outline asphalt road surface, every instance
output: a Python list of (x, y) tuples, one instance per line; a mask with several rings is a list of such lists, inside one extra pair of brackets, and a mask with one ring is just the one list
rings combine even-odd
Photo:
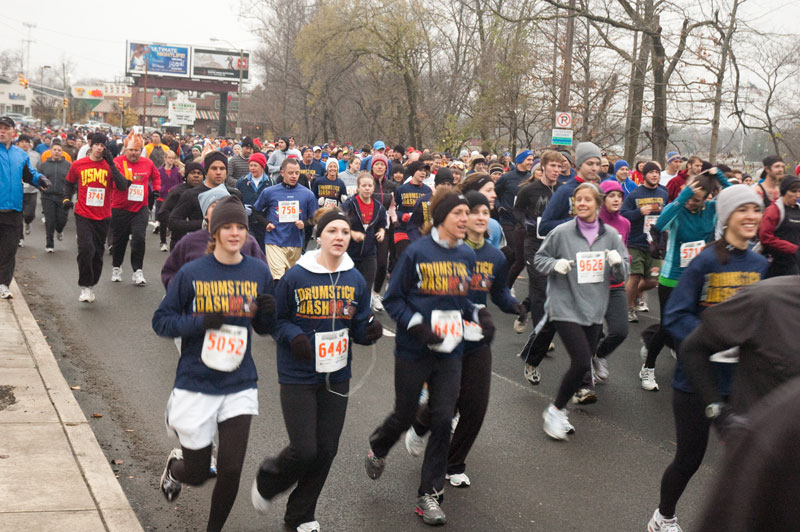
[[(658, 502), (661, 473), (671, 460), (675, 449), (670, 384), (674, 361), (665, 349), (656, 366), (660, 392), (646, 392), (639, 387), (639, 332), (657, 318), (657, 313), (641, 314), (625, 343), (610, 358), (611, 381), (598, 387), (599, 403), (571, 408), (570, 419), (578, 431), (569, 442), (552, 441), (543, 433), (541, 413), (554, 396), (569, 359), (560, 346), (542, 365), (542, 384), (534, 388), (523, 379), (521, 361), (516, 357), (527, 337), (512, 331), (513, 318), (491, 306), (498, 330), (495, 341), (491, 400), (485, 424), (467, 462), (472, 485), (468, 490), (447, 486), (444, 504), (449, 530), (468, 531), (643, 531)], [(111, 259), (107, 253), (95, 304), (78, 303), (75, 227), (72, 215), (54, 255), (44, 253), (44, 226), (37, 217), (24, 248), (18, 250), (16, 277), (70, 385), (81, 387), (74, 392), (98, 439), (121, 484), (145, 529), (163, 531), (204, 530), (214, 481), (198, 488), (186, 487), (173, 505), (166, 502), (157, 485), (169, 450), (175, 445), (164, 428), (164, 408), (174, 380), (178, 354), (172, 341), (155, 336), (150, 320), (164, 293), (159, 273), (167, 254), (158, 251), (158, 236), (148, 233), (144, 271), (147, 287), (132, 285), (128, 251), (123, 268), (123, 283), (110, 283)], [(365, 382), (350, 400), (340, 447), (315, 515), (325, 531), (386, 530), (424, 530), (428, 527), (413, 513), (421, 459), (410, 457), (401, 441), (390, 453), (382, 479), (373, 482), (365, 475), (363, 463), (368, 436), (393, 407), (393, 338), (383, 337), (375, 348), (355, 346), (353, 386)], [(254, 419), (238, 498), (228, 521), (228, 531), (282, 531), (286, 495), (278, 498), (268, 517), (257, 514), (250, 504), (250, 485), (263, 458), (277, 453), (288, 443), (280, 411), (273, 339), (254, 336), (253, 353), (259, 373), (260, 415)], [(693, 530), (712, 482), (721, 451), (714, 436), (705, 461), (678, 504), (678, 516), (685, 530)], [(517, 295), (527, 291), (525, 278), (516, 283)], [(387, 315), (378, 315), (389, 330), (395, 327)], [(657, 307), (655, 291), (648, 296), (652, 307)], [(363, 378), (375, 355), (374, 370)]]

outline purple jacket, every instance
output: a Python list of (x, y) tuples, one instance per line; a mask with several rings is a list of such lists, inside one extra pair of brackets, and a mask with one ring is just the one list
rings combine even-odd
[[(163, 284), (166, 290), (170, 282), (181, 267), (189, 262), (207, 255), (207, 248), (208, 244), (211, 240), (211, 236), (207, 229), (202, 229), (188, 233), (182, 237), (177, 243), (162, 267), (161, 278)], [(264, 253), (253, 236), (248, 234), (248, 238), (241, 251), (242, 254), (255, 258), (267, 263)]]
[(179, 184), (183, 181), (183, 177), (180, 172), (177, 166), (173, 166), (169, 173), (163, 166), (158, 168), (161, 179), (161, 184), (160, 199), (164, 199), (172, 188)]

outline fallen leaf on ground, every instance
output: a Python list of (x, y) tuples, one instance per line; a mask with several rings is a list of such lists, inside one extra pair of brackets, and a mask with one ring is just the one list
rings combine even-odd
[(92, 418), (101, 418), (104, 416), (101, 414), (97, 413), (93, 413), (92, 416)]
[(70, 389), (73, 390), (81, 390), (81, 387), (78, 385), (74, 386), (70, 386)]

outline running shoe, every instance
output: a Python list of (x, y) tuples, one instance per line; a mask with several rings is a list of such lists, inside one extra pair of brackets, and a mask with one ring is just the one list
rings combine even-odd
[(132, 279), (133, 283), (137, 285), (138, 286), (143, 286), (147, 283), (144, 277), (143, 272), (141, 269), (137, 269), (137, 270), (133, 272)]
[(409, 454), (414, 457), (418, 457), (425, 451), (426, 445), (426, 438), (417, 434), (413, 426), (406, 431), (406, 435), (404, 440), (406, 448)]
[(580, 388), (577, 393), (573, 394), (572, 401), (575, 404), (592, 404), (597, 402), (598, 397), (595, 391), (591, 389), (587, 388)]
[(644, 390), (651, 391), (658, 391), (659, 387), (655, 379), (654, 368), (647, 368), (643, 365), (640, 371), (639, 376), (641, 380), (641, 386)]
[(437, 495), (425, 494), (417, 499), (416, 507), (415, 510), (416, 514), (422, 517), (424, 523), (431, 525), (444, 525), (446, 522), (446, 515), (441, 509), (439, 504)]
[(457, 474), (446, 474), (446, 480), (449, 480), (450, 484), (454, 487), (463, 488), (469, 487), (471, 485), (469, 477), (464, 473)]
[(381, 312), (385, 310), (382, 304), (382, 299), (380, 295), (373, 291), (371, 299), (371, 306), (372, 310), (376, 312)]
[(25, 225), (25, 229), (24, 231), (25, 235), (30, 235), (31, 233), (31, 224), (27, 223)]
[(564, 423), (564, 429), (568, 435), (571, 435), (575, 433), (575, 428), (569, 421), (565, 414)]
[(373, 451), (371, 449), (365, 458), (365, 466), (367, 474), (371, 479), (375, 480), (379, 479), (383, 472), (386, 464), (385, 458), (380, 458), (374, 455)]
[(596, 382), (600, 383), (604, 383), (608, 380), (609, 376), (609, 367), (607, 359), (599, 357), (593, 357), (592, 362), (593, 369)]
[(556, 348), (556, 346), (554, 342), (551, 342), (549, 346), (548, 347), (548, 352), (551, 352), (555, 350)]
[(90, 298), (89, 294), (90, 290), (88, 287), (80, 287), (81, 292), (79, 296), (79, 302), (89, 302)]
[(649, 312), (649, 307), (647, 303), (646, 299), (644, 295), (636, 298), (635, 301), (635, 310), (639, 312)]
[(514, 287), (512, 286), (509, 290), (510, 294), (512, 298), (516, 299), (516, 296)]
[(149, 222), (152, 226), (153, 224), (153, 229), (152, 233), (156, 235), (159, 231), (160, 226), (160, 222), (156, 221), (157, 222)]
[(13, 298), (13, 296), (7, 285), (1, 284), (0, 285), (0, 299), (9, 299)]
[(93, 303), (95, 302), (96, 298), (93, 287), (88, 287), (88, 298), (89, 296), (88, 302)]
[(111, 282), (121, 282), (122, 280), (121, 273), (122, 275), (122, 268), (120, 267), (112, 267)]
[(253, 506), (259, 514), (264, 514), (268, 513), (269, 508), (270, 504), (270, 500), (263, 497), (258, 490), (257, 483), (257, 479), (254, 479), (251, 490), (251, 501)]
[(551, 403), (543, 413), (543, 429), (546, 434), (552, 438), (558, 440), (567, 440), (568, 429), (567, 425), (569, 425), (566, 409), (561, 410), (557, 408)]
[(320, 524), (316, 521), (309, 522), (303, 523), (296, 528), (297, 532), (320, 532)]
[(529, 364), (525, 364), (524, 371), (524, 376), (527, 381), (532, 385), (539, 385), (541, 378), (538, 366), (534, 366)]
[(513, 326), (514, 331), (518, 334), (521, 334), (525, 332), (527, 323), (527, 312), (525, 315), (521, 315), (517, 317), (514, 321)]
[(165, 467), (160, 480), (160, 486), (161, 490), (168, 502), (173, 502), (180, 494), (182, 486), (180, 482), (173, 478), (169, 470), (170, 465), (173, 460), (183, 460), (182, 451), (180, 448), (174, 448), (168, 456)]
[(682, 532), (682, 528), (678, 525), (676, 516), (669, 519), (663, 517), (657, 509), (656, 509), (648, 524), (648, 532)]
[(635, 309), (629, 306), (628, 311), (628, 322), (634, 323), (638, 323), (639, 320)]
[(212, 452), (210, 460), (209, 473), (209, 478), (216, 478), (218, 473), (217, 466), (217, 456), (216, 458), (217, 447), (216, 443), (212, 443)]
[(18, 247), (23, 248), (25, 247), (24, 240), (25, 239), (20, 239), (18, 243)]
[(52, 247), (46, 247), (45, 249), (46, 253), (54, 253), (54, 248)]
[(57, 232), (56, 235), (57, 240), (59, 241), (63, 241), (63, 232)]
[(160, 244), (160, 248), (159, 248), (161, 252), (169, 252), (169, 245), (165, 242), (164, 242)]

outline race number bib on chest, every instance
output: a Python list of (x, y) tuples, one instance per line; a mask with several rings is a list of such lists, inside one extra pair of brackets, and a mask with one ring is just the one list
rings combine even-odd
[(299, 205), (299, 201), (278, 201), (278, 214), (279, 222), (283, 223), (286, 222), (296, 222), (300, 220), (299, 216), (300, 212)]
[(596, 252), (580, 252), (576, 254), (578, 283), (581, 284), (604, 282), (605, 253), (601, 251)]
[(137, 202), (142, 202), (144, 199), (144, 185), (140, 184), (131, 184), (129, 188), (127, 197), (128, 201)]
[(442, 310), (433, 310), (431, 313), (431, 328), (435, 334), (444, 339), (442, 343), (428, 346), (431, 350), (444, 353), (449, 353), (453, 351), (463, 339), (463, 319), (460, 311), (456, 310), (440, 311)]
[(643, 232), (647, 235), (650, 231), (651, 227), (655, 225), (658, 219), (658, 215), (647, 215), (644, 217)]
[(224, 324), (220, 329), (212, 329), (206, 330), (201, 356), (203, 363), (209, 368), (224, 372), (231, 372), (239, 367), (244, 357), (247, 347), (247, 327)]
[(349, 340), (349, 333), (347, 329), (335, 331), (315, 333), (315, 368), (318, 373), (329, 373), (337, 371), (345, 367), (347, 363)]
[(105, 200), (105, 195), (106, 189), (97, 187), (88, 187), (86, 193), (86, 205), (90, 207), (103, 207)]
[(324, 201), (323, 208), (329, 208), (336, 207), (338, 203), (336, 199), (332, 198), (325, 198)]
[(692, 259), (696, 257), (701, 252), (705, 246), (705, 241), (703, 240), (698, 241), (688, 242), (681, 244), (680, 249), (680, 267), (684, 268), (688, 266)]

